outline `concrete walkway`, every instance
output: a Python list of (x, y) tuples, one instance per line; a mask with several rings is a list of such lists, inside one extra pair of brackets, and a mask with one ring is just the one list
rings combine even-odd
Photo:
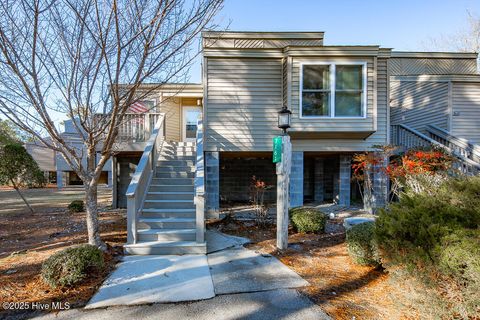
[(123, 261), (104, 283), (87, 305), (87, 309), (111, 306), (143, 304), (202, 300), (211, 298), (215, 295), (206, 255), (192, 255), (176, 256), (166, 255), (164, 256), (125, 256)]
[(330, 319), (319, 307), (293, 289), (283, 289), (263, 292), (223, 295), (217, 296), (212, 299), (194, 302), (170, 304), (157, 304), (123, 307), (113, 307), (105, 309), (85, 310), (77, 309), (49, 314), (38, 318), (44, 320), (104, 320), (108, 319), (121, 320), (139, 319), (146, 320), (154, 319), (171, 320), (265, 320), (317, 320)]
[(209, 255), (159, 256), (126, 256), (123, 261), (105, 282), (84, 310), (71, 310), (41, 317), (39, 319), (113, 319), (117, 320), (126, 319), (206, 319), (295, 319), (310, 320), (329, 319), (327, 315), (316, 305), (293, 288), (305, 286), (309, 283), (271, 255), (263, 255), (243, 247), (248, 239), (229, 236), (218, 232), (208, 231), (207, 236)]

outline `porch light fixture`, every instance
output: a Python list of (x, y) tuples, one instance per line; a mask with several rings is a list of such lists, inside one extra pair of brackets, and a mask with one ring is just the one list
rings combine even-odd
[(278, 112), (278, 127), (283, 130), (283, 134), (287, 134), (287, 129), (291, 127), (291, 116), (292, 112), (289, 110), (288, 110), (286, 106), (282, 106), (284, 107)]

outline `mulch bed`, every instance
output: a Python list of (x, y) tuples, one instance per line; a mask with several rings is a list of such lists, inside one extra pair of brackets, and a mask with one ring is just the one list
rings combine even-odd
[(318, 305), (334, 319), (419, 319), (418, 314), (414, 306), (404, 299), (406, 289), (401, 287), (398, 283), (393, 283), (388, 275), (381, 270), (370, 267), (356, 265), (348, 255), (345, 243), (345, 234), (341, 219), (331, 220), (327, 223), (336, 224), (327, 229), (337, 230), (327, 234), (300, 234), (289, 228), (289, 249), (281, 251), (276, 248), (276, 227), (272, 225), (265, 228), (260, 228), (250, 221), (239, 221), (229, 217), (224, 220), (209, 224), (209, 228), (214, 228), (225, 233), (249, 238), (252, 242), (248, 247), (253, 250), (274, 255), (285, 264), (309, 282), (309, 286), (299, 290), (307, 296)]
[[(31, 214), (19, 214), (4, 216), (1, 221), (0, 236), (1, 249), (0, 258), (0, 302), (33, 302), (49, 304), (53, 302), (68, 302), (71, 307), (77, 307), (84, 306), (113, 269), (123, 251), (121, 246), (126, 240), (126, 224), (125, 213), (117, 210), (108, 210), (100, 213), (100, 226), (102, 238), (108, 245), (108, 250), (104, 255), (106, 268), (101, 272), (93, 273), (80, 284), (74, 287), (53, 289), (43, 282), (40, 276), (41, 264), (55, 252), (75, 244), (85, 243), (87, 239), (85, 217), (85, 213), (69, 213), (65, 210), (58, 210), (41, 211)], [(31, 316), (32, 310), (7, 311), (0, 309), (0, 318), (7, 315), (22, 318)]]

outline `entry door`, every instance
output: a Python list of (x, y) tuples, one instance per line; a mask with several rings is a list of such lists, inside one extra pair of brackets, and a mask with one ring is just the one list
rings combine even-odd
[(197, 122), (200, 115), (202, 111), (202, 107), (183, 107), (183, 141), (195, 141), (196, 137), (197, 127)]
[(129, 156), (124, 157), (117, 157), (117, 208), (127, 208), (127, 201), (126, 192), (130, 183), (132, 177), (135, 172), (138, 163), (141, 157)]

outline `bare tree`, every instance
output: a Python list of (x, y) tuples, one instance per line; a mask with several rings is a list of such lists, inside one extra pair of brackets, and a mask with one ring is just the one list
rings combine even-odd
[[(97, 185), (103, 166), (112, 155), (119, 128), (130, 105), (156, 89), (156, 85), (148, 86), (149, 90), (138, 90), (143, 83), (160, 84), (182, 80), (198, 50), (193, 50), (192, 45), (198, 44), (198, 36), (201, 30), (212, 27), (212, 19), (222, 6), (222, 0), (1, 0), (0, 8), (0, 112), (20, 128), (32, 135), (46, 146), (62, 154), (66, 161), (84, 182), (88, 237), (89, 243), (105, 249), (105, 245), (100, 238), (97, 205)], [(65, 113), (70, 117), (83, 143), (82, 149), (74, 147), (61, 135), (52, 119), (52, 111)]]
[(439, 37), (427, 39), (429, 40), (422, 44), (428, 50), (448, 51), (471, 52), (480, 52), (480, 17), (473, 14), (467, 11), (466, 26), (452, 34), (444, 35), (440, 35)]

